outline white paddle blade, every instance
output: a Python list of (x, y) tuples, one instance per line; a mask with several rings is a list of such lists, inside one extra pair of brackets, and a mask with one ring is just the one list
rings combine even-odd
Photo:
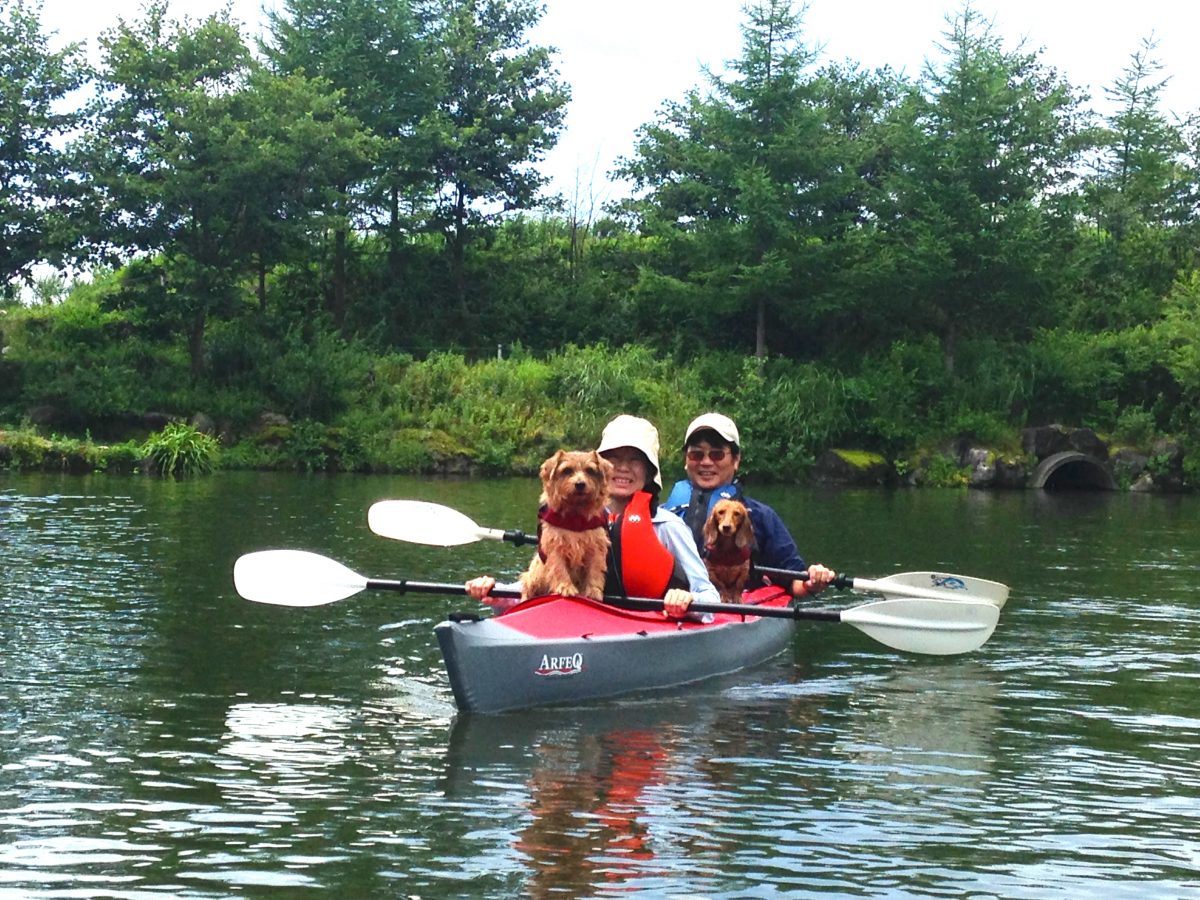
[(480, 527), (466, 515), (452, 508), (424, 501), (398, 500), (387, 500), (374, 503), (368, 510), (368, 524), (371, 531), (382, 536), (407, 542), (446, 547), (472, 543), (485, 538), (501, 540), (504, 532)]
[(993, 600), (980, 598), (963, 589), (937, 588), (922, 586), (911, 586), (900, 581), (892, 581), (887, 578), (877, 580), (861, 578), (854, 578), (850, 580), (849, 586), (856, 590), (872, 591), (883, 594), (889, 599), (911, 598), (960, 602), (986, 602), (999, 608), (998, 604)]
[[(1009, 595), (1009, 587), (1002, 583), (964, 575), (940, 572), (905, 572), (891, 575), (879, 580), (879, 584), (907, 588), (929, 589), (939, 591), (954, 592), (958, 599), (987, 601), (1002, 609)], [(957, 599), (954, 595), (945, 599)], [(887, 589), (880, 589), (886, 594)]]
[(982, 646), (992, 634), (998, 622), (1000, 610), (995, 604), (984, 601), (908, 598), (886, 600), (866, 604), (843, 611), (841, 621), (852, 625), (886, 646), (909, 652), (937, 655), (949, 655), (970, 652)]
[(243, 598), (256, 602), (282, 606), (301, 607), (324, 605), (346, 598), (367, 588), (367, 579), (338, 562), (311, 552), (296, 550), (266, 550), (243, 555), (234, 564), (234, 583), (237, 591)]

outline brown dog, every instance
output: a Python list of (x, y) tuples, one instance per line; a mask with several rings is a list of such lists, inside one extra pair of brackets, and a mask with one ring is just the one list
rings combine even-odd
[(710, 579), (719, 592), (722, 600), (726, 602), (740, 602), (742, 592), (749, 577), (751, 550), (753, 546), (753, 530), (748, 510), (740, 500), (722, 499), (715, 504), (702, 530), (705, 546), (705, 561)]
[(603, 598), (609, 540), (604, 509), (613, 465), (596, 452), (559, 451), (541, 465), (540, 474), (543, 485), (539, 513), (539, 546), (529, 568), (521, 577), (524, 597), (528, 598), (551, 594), (586, 597), (597, 600)]

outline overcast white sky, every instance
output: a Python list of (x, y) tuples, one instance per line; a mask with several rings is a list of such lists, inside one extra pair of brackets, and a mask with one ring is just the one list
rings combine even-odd
[[(664, 100), (677, 98), (701, 80), (701, 66), (717, 69), (740, 52), (741, 0), (546, 0), (546, 14), (532, 37), (537, 42), (558, 47), (558, 71), (573, 92), (564, 135), (541, 169), (552, 178), (552, 189), (581, 200), (603, 202), (623, 192), (607, 183), (606, 174), (617, 158), (631, 151), (635, 129), (653, 118)], [(1172, 80), (1164, 94), (1166, 109), (1182, 115), (1200, 110), (1200, 66), (1195, 45), (1200, 31), (1200, 5), (1182, 0), (1140, 0), (1125, 4), (1099, 4), (1092, 0), (975, 0), (975, 9), (994, 21), (1009, 50), (1024, 40), (1028, 50), (1044, 49), (1043, 60), (1093, 95), (1093, 108), (1102, 108), (1103, 88), (1114, 81), (1147, 36), (1159, 41), (1157, 56)], [(949, 16), (962, 7), (954, 0), (810, 0), (804, 24), (809, 45), (823, 48), (821, 61), (853, 60), (870, 69), (887, 65), (916, 77), (927, 57), (935, 56)], [(80, 0), (43, 0), (43, 29), (57, 33), (56, 43), (91, 39), (122, 17), (134, 20), (142, 15), (143, 0), (107, 0), (80, 4)], [(233, 13), (255, 35), (260, 30), (260, 9), (275, 6), (276, 0), (232, 0)], [(224, 0), (171, 0), (169, 10), (173, 17), (200, 18), (224, 6)]]

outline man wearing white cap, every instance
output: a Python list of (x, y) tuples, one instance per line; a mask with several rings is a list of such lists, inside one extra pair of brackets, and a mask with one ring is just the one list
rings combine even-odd
[[(693, 600), (720, 602), (720, 594), (712, 584), (686, 525), (680, 518), (659, 507), (658, 499), (662, 486), (659, 462), (659, 439), (657, 430), (647, 419), (621, 414), (606, 425), (597, 451), (615, 467), (609, 482), (608, 508), (611, 543), (605, 586), (605, 594), (662, 598), (667, 616), (682, 617)], [(509, 604), (488, 595), (497, 582), (490, 576), (481, 576), (466, 583), (467, 594), (501, 608)]]
[(734, 420), (720, 413), (710, 412), (696, 417), (687, 427), (684, 443), (684, 463), (688, 478), (677, 482), (663, 505), (682, 519), (692, 534), (697, 548), (704, 552), (703, 526), (713, 505), (721, 499), (738, 499), (745, 504), (750, 514), (755, 537), (754, 562), (767, 567), (807, 572), (808, 580), (795, 580), (792, 585), (792, 593), (797, 596), (820, 592), (837, 574), (818, 563), (809, 567), (800, 555), (794, 540), (779, 515), (769, 506), (744, 495), (736, 477), (740, 464), (740, 436)]

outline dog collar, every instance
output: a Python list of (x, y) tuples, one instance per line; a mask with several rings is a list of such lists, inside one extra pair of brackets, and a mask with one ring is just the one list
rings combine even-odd
[[(538, 512), (538, 519), (542, 522), (571, 531), (581, 532), (597, 528), (603, 528), (607, 526), (607, 521), (603, 514), (588, 517), (581, 514), (561, 513), (543, 506)], [(538, 533), (538, 555), (542, 562), (546, 562), (547, 557), (541, 545), (541, 524), (539, 524)]]
[(718, 552), (713, 544), (706, 545), (706, 558), (715, 564), (720, 565), (736, 565), (747, 561), (751, 555), (751, 549), (746, 547), (731, 551)]
[(547, 508), (541, 508), (538, 513), (538, 519), (547, 524), (573, 531), (583, 531), (605, 527), (607, 523), (605, 517), (601, 514), (591, 516), (575, 513), (563, 513)]

